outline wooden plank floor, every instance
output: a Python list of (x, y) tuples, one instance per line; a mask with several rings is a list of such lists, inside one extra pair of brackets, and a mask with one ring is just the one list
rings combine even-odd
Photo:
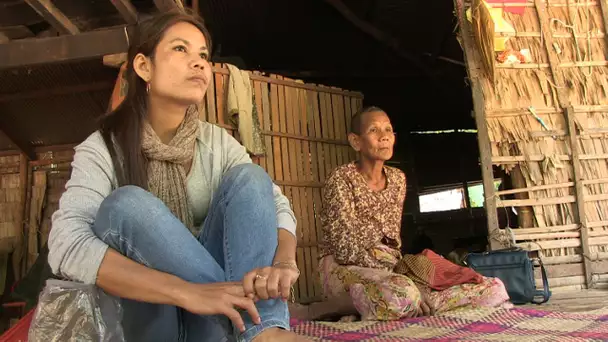
[(571, 312), (577, 312), (597, 310), (608, 306), (608, 290), (603, 289), (601, 290), (585, 290), (587, 289), (569, 292), (554, 293), (548, 303), (540, 305), (531, 304), (523, 305), (523, 307), (528, 307), (533, 309), (546, 310), (551, 310)]

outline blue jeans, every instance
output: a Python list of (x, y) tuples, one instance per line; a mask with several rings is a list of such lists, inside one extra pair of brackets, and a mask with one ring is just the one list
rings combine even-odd
[[(246, 164), (233, 167), (225, 174), (219, 187), (216, 191), (199, 238), (195, 237), (170, 211), (157, 197), (139, 187), (127, 186), (117, 189), (101, 203), (93, 228), (95, 234), (112, 248), (131, 259), (148, 267), (177, 276), (189, 282), (202, 283), (241, 281), (245, 274), (255, 268), (269, 266), (272, 262), (277, 245), (277, 222), (271, 180), (264, 170), (255, 164)], [(225, 316), (206, 316), (196, 315), (174, 306), (153, 304), (121, 299), (123, 310), (123, 327), (127, 341), (250, 341), (263, 330), (270, 327), (289, 329), (289, 316), (287, 304), (280, 299), (267, 300), (256, 303), (262, 321), (262, 325), (255, 325), (247, 313), (242, 314), (247, 330), (241, 334)]]

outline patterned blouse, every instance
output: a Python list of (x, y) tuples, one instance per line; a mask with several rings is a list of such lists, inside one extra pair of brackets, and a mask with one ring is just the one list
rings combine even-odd
[(401, 170), (384, 165), (384, 171), (387, 177), (387, 185), (384, 190), (375, 192), (370, 189), (362, 174), (357, 171), (356, 161), (341, 166), (334, 170), (325, 183), (323, 198), (323, 207), (321, 215), (323, 238), (321, 245), (321, 256), (332, 255), (337, 263), (344, 265), (355, 265), (363, 267), (380, 268), (391, 268), (395, 265), (388, 264), (378, 257), (377, 248), (388, 249), (396, 258), (400, 257), (401, 238), (400, 233), (402, 213), (406, 190), (406, 180), (405, 175)]

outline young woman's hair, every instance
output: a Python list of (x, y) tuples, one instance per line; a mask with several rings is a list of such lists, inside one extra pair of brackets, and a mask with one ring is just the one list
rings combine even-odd
[(140, 53), (151, 58), (154, 63), (154, 53), (159, 42), (168, 28), (180, 22), (187, 22), (198, 28), (204, 34), (209, 52), (212, 52), (211, 37), (202, 20), (196, 15), (182, 11), (172, 11), (157, 14), (139, 23), (136, 27), (133, 34), (129, 37), (130, 43), (124, 79), (127, 83), (127, 92), (121, 104), (114, 110), (103, 117), (100, 124), (100, 130), (111, 156), (118, 180), (119, 186), (134, 185), (147, 189), (147, 161), (142, 151), (142, 133), (143, 123), (147, 114), (147, 97), (146, 84), (135, 72), (132, 63), (136, 55)]
[(374, 112), (383, 112), (385, 111), (376, 106), (369, 106), (360, 110), (352, 117), (351, 121), (350, 132), (360, 136), (361, 132), (361, 128), (363, 116), (367, 113)]

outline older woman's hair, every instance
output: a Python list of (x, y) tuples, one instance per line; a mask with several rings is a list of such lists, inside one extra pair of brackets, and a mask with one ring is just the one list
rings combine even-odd
[(350, 133), (355, 133), (353, 134), (360, 135), (361, 133), (361, 128), (363, 116), (367, 113), (376, 112), (385, 112), (384, 110), (376, 106), (368, 106), (358, 111), (352, 118), (350, 129)]

